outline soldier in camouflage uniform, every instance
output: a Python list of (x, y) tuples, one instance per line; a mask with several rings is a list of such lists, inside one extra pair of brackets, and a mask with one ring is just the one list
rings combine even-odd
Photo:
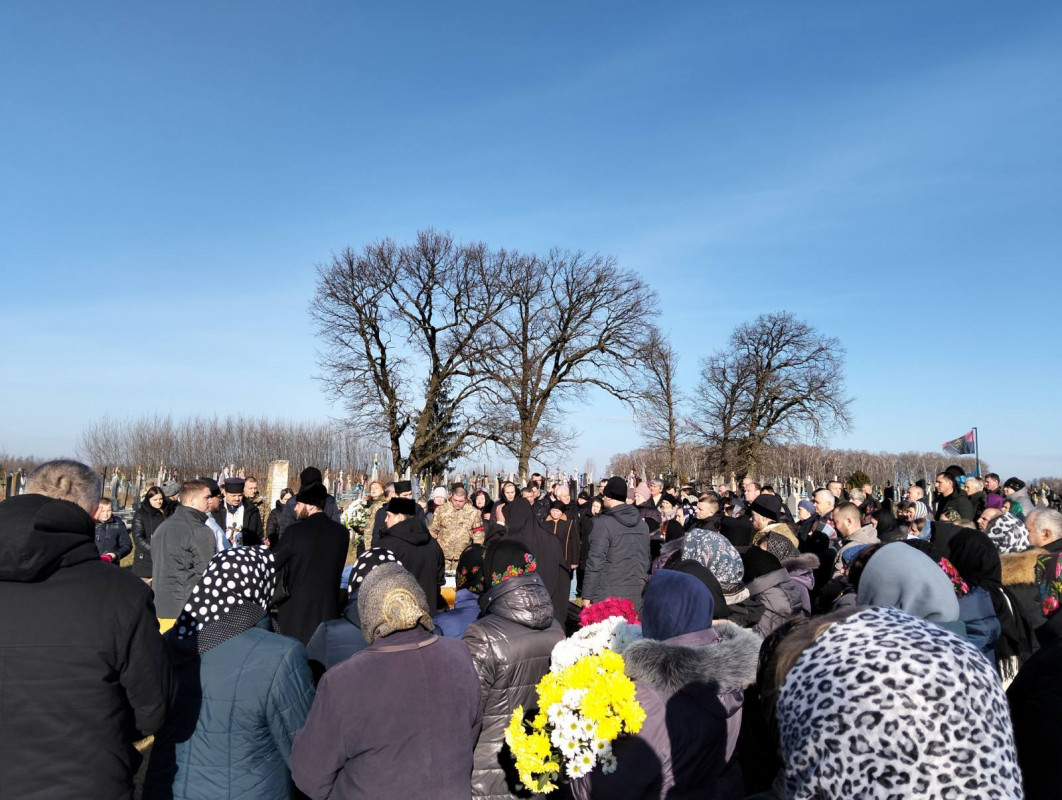
[(455, 571), (458, 559), (465, 547), (472, 543), (483, 544), (483, 522), (480, 512), (472, 505), (467, 502), (467, 494), (463, 486), (457, 485), (453, 489), (449, 502), (443, 504), (435, 510), (428, 531), (439, 543), (443, 551), (447, 571)]

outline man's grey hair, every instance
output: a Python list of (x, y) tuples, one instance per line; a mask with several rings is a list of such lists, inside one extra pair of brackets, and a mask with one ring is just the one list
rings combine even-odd
[(851, 502), (857, 505), (861, 504), (865, 499), (865, 495), (862, 490), (858, 489), (852, 489), (849, 493), (849, 498)]
[(836, 502), (835, 496), (827, 489), (819, 489), (814, 492), (814, 499), (828, 499), (829, 504), (832, 508)]
[[(1053, 539), (1058, 540), (1062, 540), (1062, 513), (1055, 509), (1043, 508), (1038, 508), (1027, 514), (1026, 524), (1029, 529), (1035, 528), (1039, 530), (1046, 528), (1052, 532)], [(1035, 525), (1032, 523), (1035, 519)]]
[(75, 503), (91, 515), (95, 513), (102, 495), (103, 484), (100, 475), (90, 467), (80, 462), (68, 459), (60, 459), (47, 462), (34, 469), (27, 478), (26, 492)]

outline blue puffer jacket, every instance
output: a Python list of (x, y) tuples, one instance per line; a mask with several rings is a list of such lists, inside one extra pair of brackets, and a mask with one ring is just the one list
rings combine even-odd
[(468, 626), (480, 617), (479, 596), (467, 589), (458, 589), (455, 596), (455, 604), (453, 610), (437, 612), (432, 618), (436, 628), (436, 633), (446, 636), (461, 638)]
[(144, 788), (144, 799), (221, 800), (225, 798), (246, 798), (250, 800), (286, 800), (294, 795), (288, 766), (293, 738), (304, 722), (312, 704), (314, 689), (305, 649), (298, 641), (269, 631), (265, 621), (202, 654), (201, 659), (178, 666), (179, 696), (173, 711), (154, 743)]

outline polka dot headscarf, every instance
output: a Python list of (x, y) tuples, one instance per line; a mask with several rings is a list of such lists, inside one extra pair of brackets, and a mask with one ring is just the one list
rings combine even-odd
[(218, 553), (211, 559), (203, 576), (193, 589), (184, 608), (168, 635), (172, 644), (179, 650), (193, 650), (201, 654), (255, 625), (267, 616), (269, 603), (273, 595), (276, 583), (276, 573), (273, 554), (261, 548), (247, 547), (227, 550)]
[(375, 546), (359, 555), (351, 571), (348, 583), (348, 594), (352, 594), (359, 589), (363, 581), (372, 569), (383, 564), (392, 563), (401, 566), (401, 562), (397, 559), (393, 552), (387, 549)]

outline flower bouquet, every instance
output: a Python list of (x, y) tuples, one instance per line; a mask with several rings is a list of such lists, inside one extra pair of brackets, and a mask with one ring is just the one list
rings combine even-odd
[(621, 617), (633, 626), (641, 623), (634, 605), (630, 600), (623, 598), (610, 597), (603, 600), (584, 607), (580, 612), (579, 617), (580, 625), (585, 627), (612, 617)]
[(356, 544), (360, 541), (369, 522), (368, 504), (363, 496), (351, 502), (344, 511), (341, 517), (342, 524), (347, 528), (350, 534), (351, 541)]
[(600, 654), (608, 650), (621, 655), (629, 645), (641, 638), (641, 625), (631, 623), (619, 616), (612, 616), (582, 628), (571, 637), (560, 642), (554, 648), (551, 655), (551, 672), (559, 672), (573, 665), (584, 656)]
[(606, 649), (597, 654), (583, 656), (569, 666), (547, 673), (537, 685), (539, 711), (527, 719), (522, 706), (515, 709), (505, 733), (505, 739), (514, 757), (520, 780), (529, 790), (546, 794), (556, 789), (560, 780), (571, 780), (585, 775), (599, 765), (606, 774), (617, 769), (611, 745), (620, 735), (638, 733), (646, 715), (636, 699), (634, 683), (625, 675), (622, 655)]

